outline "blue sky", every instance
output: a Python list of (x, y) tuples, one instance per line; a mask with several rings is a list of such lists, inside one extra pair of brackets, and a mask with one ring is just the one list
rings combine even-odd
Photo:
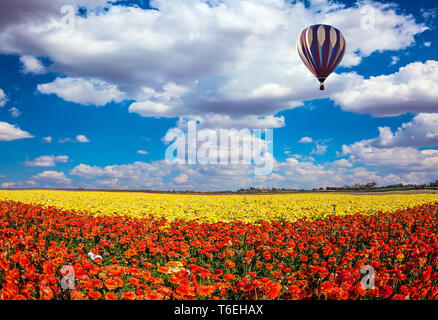
[[(0, 188), (46, 187), (181, 190), (234, 190), (251, 186), (263, 187), (306, 188), (344, 185), (375, 180), (381, 185), (400, 183), (425, 183), (438, 179), (438, 91), (437, 6), (435, 1), (398, 1), (391, 4), (375, 1), (208, 1), (129, 1), (108, 2), (104, 0), (41, 1), (7, 0), (0, 3)], [(171, 129), (187, 130), (187, 120), (197, 119), (200, 130), (273, 128), (273, 173), (265, 176), (254, 176), (253, 165), (171, 165), (164, 160), (167, 145), (163, 139)], [(320, 93), (318, 81), (302, 66), (294, 44), (300, 31), (314, 23), (332, 24), (342, 31), (347, 41), (347, 51), (342, 63), (326, 81), (326, 91)], [(360, 21), (371, 12), (373, 24), (364, 28)]]

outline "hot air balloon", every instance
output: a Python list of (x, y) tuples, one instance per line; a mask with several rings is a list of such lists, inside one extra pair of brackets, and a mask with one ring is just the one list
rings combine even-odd
[(344, 55), (346, 47), (346, 42), (341, 32), (337, 29), (329, 25), (316, 24), (304, 29), (297, 41), (297, 50), (304, 64), (309, 70), (320, 82), (320, 90), (324, 90), (324, 82), (326, 79), (340, 63)]

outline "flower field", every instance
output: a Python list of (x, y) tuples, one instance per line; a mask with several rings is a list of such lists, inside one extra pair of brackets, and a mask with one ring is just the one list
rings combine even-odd
[(156, 217), (164, 217), (169, 220), (179, 219), (190, 220), (197, 220), (205, 222), (217, 222), (221, 221), (230, 222), (237, 220), (245, 222), (257, 222), (261, 220), (293, 221), (305, 217), (312, 220), (327, 217), (334, 214), (342, 216), (358, 213), (372, 214), (414, 207), (421, 204), (438, 201), (438, 194), (425, 194), (357, 195), (335, 194), (238, 195), (193, 195), (159, 194), (128, 192), (59, 191), (45, 190), (11, 191), (0, 190), (0, 200), (11, 200), (31, 204), (40, 204), (46, 206), (52, 206), (81, 213), (90, 213), (96, 216), (114, 216), (123, 215), (141, 219), (146, 214), (152, 214)]
[[(49, 191), (0, 191), (0, 299), (286, 299), (438, 299), (438, 195), (395, 195), (373, 196), (329, 195), (222, 196), (154, 195), (150, 194)], [(364, 268), (374, 276), (367, 278)], [(332, 204), (336, 204), (336, 216), (333, 211)]]

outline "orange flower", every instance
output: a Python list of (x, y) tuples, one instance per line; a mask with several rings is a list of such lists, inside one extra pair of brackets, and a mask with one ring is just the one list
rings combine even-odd
[(70, 292), (70, 296), (72, 300), (88, 300), (88, 297), (83, 293), (78, 290), (71, 290)]
[(190, 246), (185, 243), (182, 243), (180, 247), (182, 252), (187, 252), (190, 248)]
[(30, 264), (30, 263), (29, 259), (25, 256), (21, 256), (19, 260), (19, 264), (23, 267), (29, 266)]
[(122, 299), (125, 300), (136, 300), (137, 297), (135, 293), (130, 291), (131, 292), (126, 292), (122, 294)]
[(113, 290), (117, 288), (117, 286), (118, 286), (116, 281), (112, 279), (106, 279), (104, 283), (106, 288), (110, 290)]
[(49, 300), (53, 299), (54, 295), (53, 292), (50, 287), (45, 287), (40, 289), (40, 299), (45, 300)]
[(117, 284), (117, 286), (121, 288), (122, 286), (123, 288), (124, 283), (122, 279), (123, 278), (118, 277), (120, 276), (116, 276), (113, 278), (114, 280)]
[(100, 289), (103, 287), (103, 284), (101, 280), (97, 279), (93, 279), (92, 282), (92, 284), (93, 288)]
[(268, 299), (274, 299), (280, 296), (281, 292), (282, 286), (280, 283), (273, 281), (272, 281), (266, 284), (266, 295)]
[(232, 281), (236, 279), (235, 275), (233, 274), (226, 274), (224, 277), (225, 280)]
[(129, 279), (129, 283), (134, 286), (136, 287), (140, 284), (140, 280), (138, 278), (132, 277)]
[(114, 293), (107, 293), (104, 298), (106, 299), (104, 300), (118, 300), (117, 294), (116, 296)]
[(54, 276), (55, 274), (56, 273), (54, 268), (51, 262), (47, 261), (43, 263), (43, 269), (44, 273), (50, 276)]
[(225, 266), (229, 268), (233, 268), (237, 265), (231, 260), (227, 260), (225, 263)]
[(161, 300), (163, 299), (163, 295), (162, 295), (158, 292), (156, 290), (152, 290), (151, 292), (145, 294), (144, 297), (145, 300)]
[(165, 274), (169, 272), (167, 271), (169, 271), (167, 267), (163, 266), (159, 266), (161, 267), (158, 267), (158, 272)]
[(90, 290), (88, 293), (89, 297), (93, 299), (101, 299), (102, 295), (100, 292), (94, 290)]
[(199, 285), (197, 288), (197, 293), (201, 296), (208, 296), (212, 294), (216, 289), (214, 286), (210, 285)]

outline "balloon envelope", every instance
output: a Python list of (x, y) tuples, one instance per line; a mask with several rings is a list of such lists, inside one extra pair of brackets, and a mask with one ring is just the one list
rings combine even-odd
[(321, 90), (324, 90), (324, 81), (334, 70), (340, 63), (344, 55), (346, 47), (346, 42), (341, 32), (332, 26), (319, 24), (317, 25), (313, 25), (303, 30), (297, 41), (297, 50), (304, 64), (309, 70), (321, 83)]

